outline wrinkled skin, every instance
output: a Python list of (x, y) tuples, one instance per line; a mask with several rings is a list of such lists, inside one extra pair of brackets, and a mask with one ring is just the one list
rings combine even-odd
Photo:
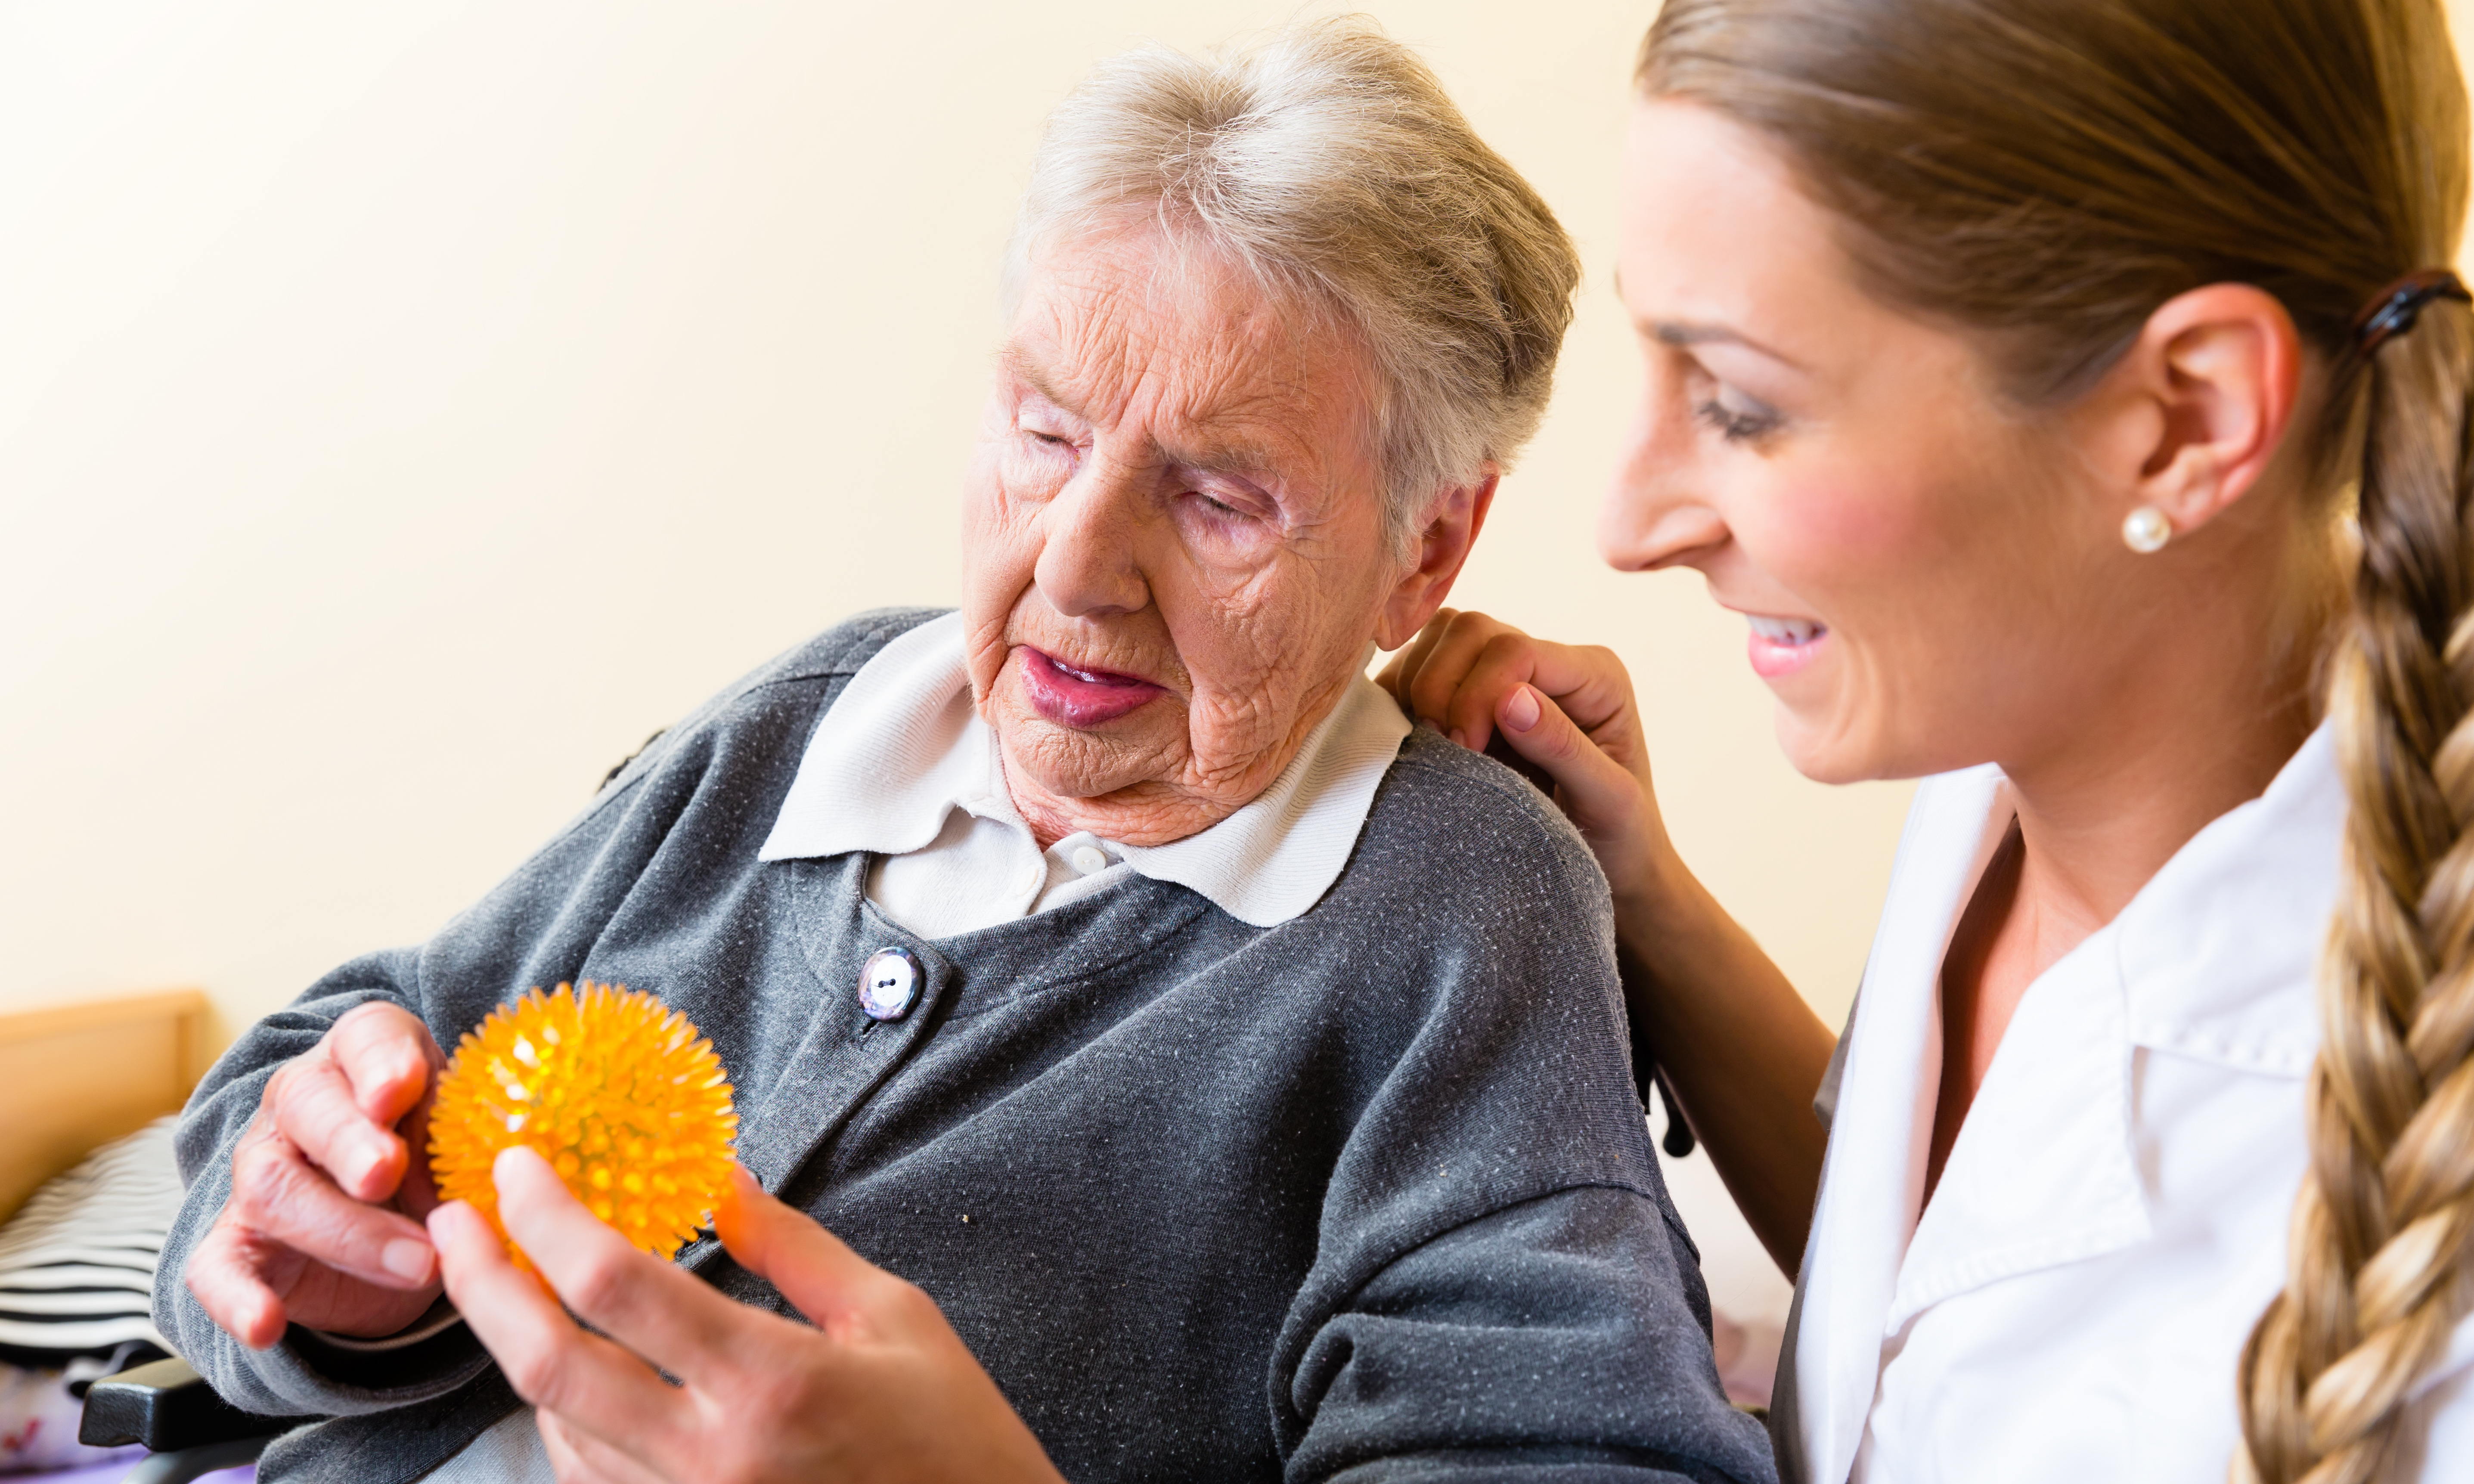
[[(965, 489), (965, 612), (971, 677), (981, 710), (1000, 737), (1013, 800), (1044, 843), (1080, 829), (1137, 845), (1158, 844), (1207, 829), (1268, 788), (1354, 677), (1369, 641), (1390, 649), (1406, 641), (1441, 602), (1481, 523), (1494, 484), (1492, 467), (1473, 487), (1438, 492), (1415, 550), (1396, 561), (1385, 537), (1368, 354), (1354, 335), (1326, 318), (1267, 298), (1246, 277), (1209, 255), (1180, 251), (1143, 226), (1053, 249), (1033, 266), (1008, 334)], [(1094, 720), (1042, 700), (1039, 655), (1135, 681), (1132, 709)]]

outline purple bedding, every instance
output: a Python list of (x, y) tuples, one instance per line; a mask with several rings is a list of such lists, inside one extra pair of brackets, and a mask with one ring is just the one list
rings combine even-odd
[[(109, 1463), (70, 1470), (26, 1474), (0, 1475), (12, 1484), (118, 1484), (144, 1455), (142, 1451), (133, 1449), (128, 1456)], [(255, 1473), (254, 1464), (202, 1475), (197, 1484), (254, 1484)]]

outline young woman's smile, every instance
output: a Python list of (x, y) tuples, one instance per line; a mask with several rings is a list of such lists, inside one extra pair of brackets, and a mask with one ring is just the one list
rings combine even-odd
[(1748, 651), (1753, 669), (1764, 679), (1775, 680), (1804, 669), (1816, 658), (1829, 634), (1827, 627), (1809, 620), (1748, 614)]

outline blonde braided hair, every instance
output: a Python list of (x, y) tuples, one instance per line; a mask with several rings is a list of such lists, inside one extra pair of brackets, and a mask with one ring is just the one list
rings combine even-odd
[(2474, 385), (2474, 319), (2460, 303), (2434, 302), (2416, 328), (2372, 353), (2359, 514), (2363, 544), (2354, 605), (2333, 661), (2329, 699), (2350, 804), (2340, 903), (2322, 971), (2323, 1045), (2307, 1090), (2310, 1168), (2292, 1213), (2287, 1285), (2254, 1328), (2241, 1364), (2246, 1449), (2234, 1476), (2272, 1484), (2352, 1484), (2385, 1477), (2404, 1400), (2467, 1309), (2469, 1234), (2474, 1234), (2474, 568), (2468, 534), (2468, 385)]
[(2323, 476), (2300, 545), (2326, 547), (2345, 488), (2357, 490), (2360, 550), (2350, 612), (2335, 626), (2328, 701), (2350, 806), (2341, 897), (2321, 978), (2324, 1042), (2306, 1090), (2309, 1170), (2292, 1213), (2287, 1285), (2257, 1323), (2236, 1377), (2244, 1434), (2233, 1476), (2265, 1484), (2334, 1484), (2395, 1478), (2403, 1404), (2474, 1299), (2474, 552), (2468, 531), (2474, 313), (2450, 299), (2428, 303), (2413, 328), (2361, 353), (2356, 313), (2400, 275), (2452, 260), (2466, 207), (2468, 111), (2439, 0), (1668, 0), (1643, 45), (1637, 81), (1645, 93), (1708, 106), (1779, 142), (1809, 194), (1837, 212), (1843, 244), (1870, 290), (1887, 302), (1976, 329), (2012, 398), (2027, 409), (2064, 404), (2104, 373), (2167, 300), (2212, 282), (2249, 282), (2276, 295), (2327, 376), (2326, 403), (2305, 436)]

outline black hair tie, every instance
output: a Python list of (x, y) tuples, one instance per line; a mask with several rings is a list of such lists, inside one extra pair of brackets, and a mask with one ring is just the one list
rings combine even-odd
[(2413, 329), (2424, 306), (2436, 299), (2448, 299), (2474, 304), (2474, 295), (2454, 271), (2444, 268), (2425, 269), (2406, 276), (2380, 292), (2354, 321), (2353, 331), (2356, 353), (2367, 357), (2392, 337)]

